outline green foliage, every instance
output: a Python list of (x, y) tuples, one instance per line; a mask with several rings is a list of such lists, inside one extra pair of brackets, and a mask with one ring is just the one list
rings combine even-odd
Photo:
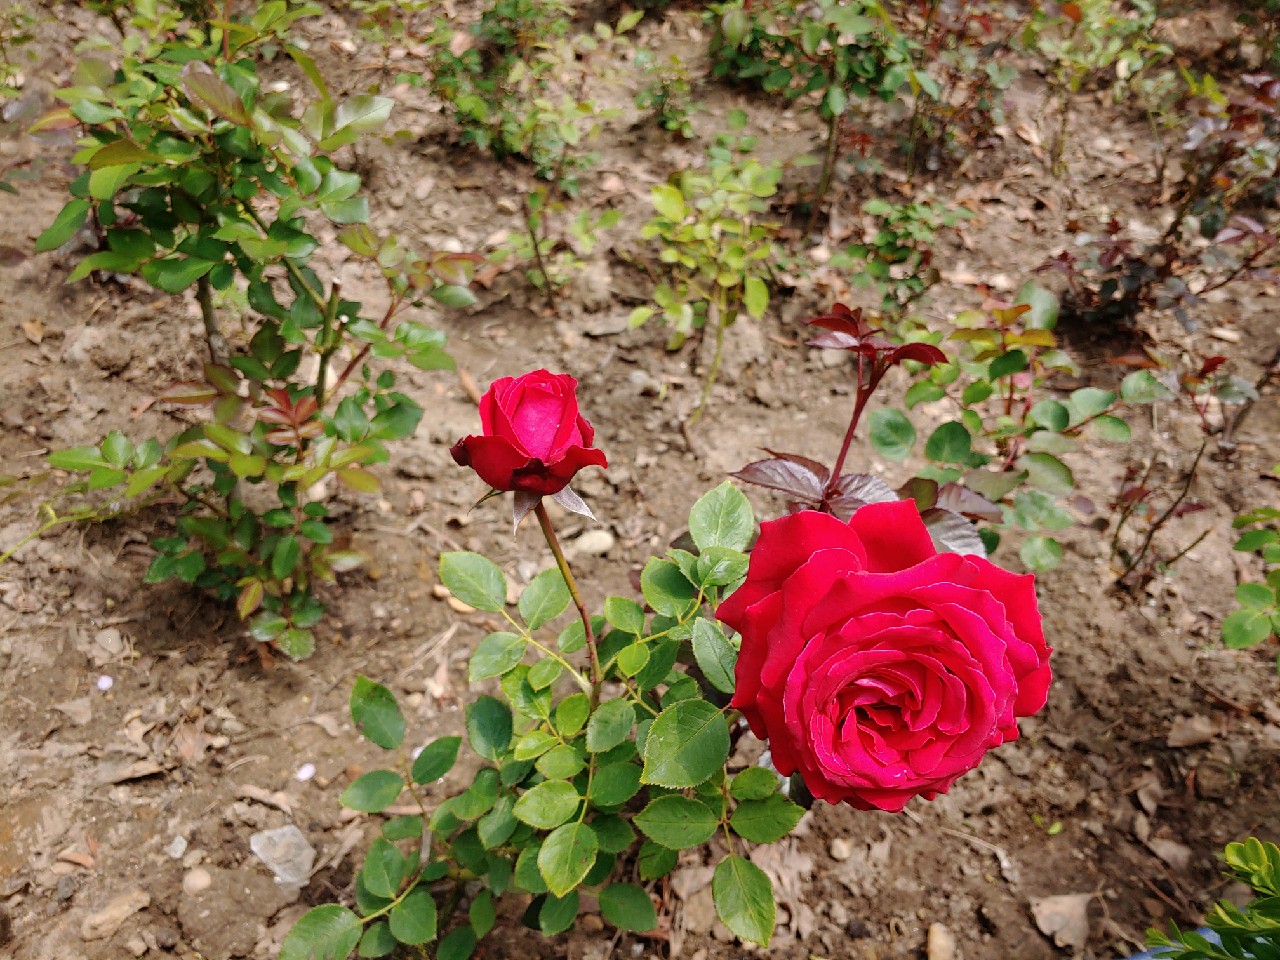
[(891, 101), (906, 87), (914, 94), (935, 97), (941, 92), (930, 74), (918, 69), (912, 55), (912, 44), (898, 31), (887, 5), (877, 0), (820, 0), (811, 3), (798, 0), (730, 1), (708, 4), (705, 17), (713, 26), (711, 45), (712, 75), (758, 85), (763, 91), (810, 103), (826, 125), (826, 150), (814, 205), (822, 203), (833, 177), (845, 117), (859, 100), (873, 97)]
[[(1056, 371), (1075, 372), (1074, 363), (1058, 347), (1053, 330), (1058, 318), (1058, 298), (1030, 282), (1021, 290), (1017, 305), (960, 313), (947, 339), (956, 346), (951, 361), (933, 366), (906, 391), (906, 408), (951, 397), (960, 415), (937, 426), (926, 439), (922, 453), (933, 463), (918, 474), (927, 484), (903, 489), (927, 511), (939, 496), (937, 485), (958, 484), (978, 498), (951, 503), (960, 513), (995, 524), (982, 533), (989, 549), (998, 543), (1002, 530), (1019, 529), (1029, 535), (1020, 552), (1026, 567), (1040, 573), (1057, 565), (1063, 550), (1050, 534), (1073, 524), (1072, 516), (1057, 504), (1075, 493), (1075, 476), (1062, 458), (1086, 443), (1128, 441), (1129, 427), (1118, 414), (1126, 404), (1149, 402), (1157, 398), (1132, 391), (1127, 395), (1091, 387), (1080, 388), (1060, 399), (1047, 394), (1046, 381)], [(908, 454), (917, 435), (909, 419), (897, 411), (883, 411), (871, 420), (871, 444), (886, 457), (899, 460)], [(943, 335), (919, 330), (907, 333), (917, 339), (940, 340)]]
[[(287, 29), (317, 8), (275, 1), (227, 24), (186, 16), (182, 7), (146, 4), (136, 9), (116, 68), (91, 53), (78, 62), (72, 86), (57, 92), (85, 133), (75, 158), (85, 171), (71, 183), (72, 198), (37, 242), (37, 250), (56, 250), (89, 220), (100, 233), (102, 248), (77, 262), (69, 282), (99, 271), (137, 275), (164, 294), (196, 289), (211, 356), (200, 380), (159, 388), (159, 401), (201, 410), (197, 424), (168, 439), (133, 440), (114, 433), (97, 445), (51, 454), (50, 466), (84, 476), (59, 493), (90, 502), (68, 516), (103, 520), (170, 496), (182, 500), (173, 535), (157, 538), (147, 582), (178, 578), (236, 605), (254, 640), (272, 643), (291, 657), (306, 657), (314, 648), (312, 629), (325, 612), (313, 588), (360, 564), (363, 556), (337, 544), (324, 500), (310, 497), (327, 479), (361, 495), (380, 489), (368, 466), (388, 459), (387, 444), (411, 435), (423, 412), (398, 390), (387, 361), (402, 360), (424, 370), (452, 367), (439, 332), (405, 314), (432, 299), (451, 306), (473, 302), (465, 286), (472, 255), (418, 254), (369, 230), (360, 176), (336, 165), (331, 153), (385, 126), (393, 101), (364, 93), (334, 101), (309, 57), (289, 45)], [(371, 318), (334, 283), (327, 288), (310, 266), (325, 221), (354, 256), (371, 262), (386, 281), (388, 306), (380, 318)], [(256, 57), (266, 47), (286, 49), (320, 96), (300, 109), (262, 84)], [(231, 345), (221, 332), (214, 297), (244, 291), (244, 340)]]
[(1036, 6), (1020, 37), (1023, 48), (1045, 59), (1057, 100), (1057, 129), (1052, 134), (1048, 156), (1052, 169), (1058, 173), (1065, 172), (1065, 152), (1069, 137), (1071, 99), (1087, 85), (1106, 77), (1118, 102), (1134, 76), (1171, 56), (1172, 50), (1152, 38), (1158, 12), (1155, 0), (1077, 0), (1069, 4)]
[(693, 139), (694, 133), (690, 116), (696, 109), (692, 96), (691, 82), (685, 62), (677, 55), (673, 54), (663, 60), (657, 59), (650, 51), (642, 50), (637, 53), (636, 61), (645, 71), (648, 82), (636, 94), (634, 101), (637, 108), (651, 111), (656, 121), (660, 127), (686, 140)]
[[(755, 143), (755, 137), (720, 135), (711, 149), (705, 170), (686, 169), (669, 182), (653, 187), (651, 198), (656, 214), (641, 230), (642, 238), (660, 243), (658, 258), (670, 273), (652, 292), (653, 305), (636, 308), (630, 316), (631, 327), (639, 326), (657, 314), (672, 328), (667, 349), (678, 350), (694, 331), (709, 326), (715, 332), (716, 350), (704, 385), (703, 402), (718, 372), (724, 333), (743, 311), (758, 321), (770, 304), (771, 261), (779, 225), (761, 219), (769, 211), (768, 199), (776, 193), (783, 169), (778, 164), (764, 164), (750, 155)], [(747, 117), (737, 110), (730, 116), (731, 129), (742, 130)]]
[(1259, 221), (1257, 211), (1277, 196), (1276, 168), (1280, 161), (1280, 80), (1264, 74), (1245, 75), (1224, 91), (1210, 74), (1202, 77), (1183, 71), (1187, 94), (1176, 99), (1176, 118), (1195, 117), (1183, 132), (1180, 160), (1181, 180), (1169, 186), (1178, 203), (1168, 228), (1154, 241), (1134, 238), (1115, 218), (1095, 233), (1080, 236), (1080, 254), (1065, 251), (1046, 265), (1067, 276), (1071, 308), (1088, 319), (1130, 322), (1144, 310), (1170, 311), (1189, 329), (1193, 328), (1206, 294), (1242, 280), (1267, 280), (1278, 261), (1276, 228)]
[(922, 201), (898, 204), (879, 199), (872, 199), (863, 204), (863, 211), (877, 221), (871, 240), (848, 246), (831, 258), (830, 267), (851, 271), (853, 286), (873, 287), (882, 292), (881, 310), (888, 316), (901, 316), (912, 304), (921, 299), (938, 280), (938, 271), (933, 266), (933, 244), (939, 230), (953, 227), (972, 216), (968, 211)]
[[(594, 656), (575, 662), (554, 622), (569, 604), (566, 583), (558, 569), (542, 574), (524, 588), (513, 610), (505, 605), (505, 579), (499, 569), (477, 554), (447, 553), (441, 557), (441, 578), (455, 595), (506, 618), (508, 630), (486, 637), (472, 659), (472, 676), (496, 679), (501, 696), (481, 695), (466, 710), (470, 785), (429, 812), (389, 820), (365, 853), (356, 890), (356, 914), (330, 904), (307, 913), (285, 940), (286, 956), (303, 956), (308, 946), (343, 937), (332, 956), (345, 959), (362, 935), (372, 947), (439, 942), (439, 955), (474, 947), (492, 927), (495, 901), (507, 892), (534, 896), (526, 921), (549, 936), (569, 928), (580, 910), (580, 891), (596, 897), (604, 921), (624, 931), (647, 932), (657, 927), (657, 912), (642, 884), (672, 870), (678, 851), (706, 844), (716, 832), (734, 837), (733, 848), (780, 839), (794, 827), (804, 811), (779, 793), (780, 781), (773, 772), (753, 767), (729, 774), (730, 720), (723, 693), (737, 650), (710, 612), (746, 575), (745, 549), (755, 530), (747, 498), (726, 482), (693, 506), (688, 521), (698, 553), (675, 549), (647, 565), (642, 588), (651, 613), (627, 597), (608, 597), (603, 618), (592, 618)], [(767, 945), (775, 920), (770, 879), (737, 852), (722, 858), (712, 886), (716, 907), (725, 924), (743, 938)], [(401, 801), (407, 782), (436, 782), (457, 759), (458, 738), (441, 738), (393, 769), (371, 770), (349, 784), (339, 800), (349, 808), (374, 813)], [(362, 677), (352, 698), (352, 717), (366, 737), (388, 750), (400, 745), (404, 722), (388, 689)]]
[(948, 157), (963, 155), (981, 144), (1004, 121), (1003, 96), (1018, 76), (1009, 35), (1015, 27), (1009, 22), (1013, 14), (1001, 4), (970, 1), (962, 3), (927, 3), (922, 13), (905, 4), (900, 6), (899, 29), (910, 39), (917, 69), (931, 77), (939, 92), (936, 96), (915, 96), (910, 126), (906, 138), (910, 171), (923, 164), (929, 170), (937, 170)]
[(430, 83), (432, 92), (453, 106), (455, 120), (462, 129), (462, 140), (497, 156), (522, 156), (532, 163), (538, 175), (577, 193), (577, 176), (595, 160), (580, 147), (599, 131), (601, 121), (614, 114), (583, 95), (593, 58), (606, 62), (617, 57), (622, 35), (634, 27), (643, 14), (639, 11), (625, 15), (614, 28), (602, 23), (590, 34), (572, 34), (569, 6), (561, 0), (498, 0), (486, 6), (466, 41), (452, 22), (440, 19), (430, 37)]
[[(1255, 554), (1265, 567), (1263, 582), (1246, 582), (1238, 585), (1235, 596), (1238, 607), (1225, 618), (1222, 627), (1222, 640), (1228, 647), (1241, 648), (1252, 646), (1280, 633), (1280, 508), (1261, 507), (1235, 517), (1233, 527), (1241, 532), (1234, 546), (1237, 551)], [(1276, 666), (1280, 670), (1280, 658)], [(1280, 473), (1280, 465), (1275, 472)]]
[(1205, 924), (1220, 941), (1216, 944), (1195, 931), (1181, 931), (1174, 925), (1171, 935), (1155, 929), (1147, 931), (1148, 946), (1162, 949), (1159, 956), (1174, 960), (1259, 960), (1276, 955), (1280, 948), (1280, 847), (1251, 837), (1245, 841), (1228, 844), (1222, 856), (1234, 879), (1249, 886), (1256, 896), (1242, 908), (1228, 901), (1219, 901), (1206, 917)]

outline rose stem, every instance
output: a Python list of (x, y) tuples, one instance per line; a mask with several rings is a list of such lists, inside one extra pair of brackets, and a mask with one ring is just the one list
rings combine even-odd
[(590, 707), (593, 712), (598, 705), (603, 680), (595, 638), (589, 617), (577, 585), (546, 510), (544, 502), (539, 498), (534, 510), (547, 543), (553, 553), (558, 567), (569, 590), (584, 627), (585, 637), (591, 663), (593, 681), (590, 699)]
[(841, 449), (828, 482), (825, 493), (829, 495), (835, 490), (856, 430), (865, 406), (878, 384), (880, 377), (876, 375), (876, 367), (874, 360), (869, 381), (864, 383), (864, 366), (865, 358), (859, 353), (858, 358), (858, 386), (856, 400), (849, 425), (845, 435)]

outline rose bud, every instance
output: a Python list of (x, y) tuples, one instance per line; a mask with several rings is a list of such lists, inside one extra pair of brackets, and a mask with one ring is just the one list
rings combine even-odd
[(828, 802), (898, 812), (916, 795), (932, 800), (978, 764), (987, 750), (1018, 737), (1017, 718), (1035, 714), (1046, 702), (1051, 674), (1032, 575), (1014, 575), (977, 556), (937, 552), (913, 500), (863, 505), (848, 522), (808, 510), (763, 523), (744, 584), (720, 605), (716, 616), (742, 634), (732, 706), (740, 709), (756, 735), (769, 741), (775, 768), (786, 776), (798, 771), (812, 794)]
[(479, 408), (483, 434), (464, 437), (450, 451), (457, 464), (470, 467), (492, 488), (503, 491), (522, 491), (541, 496), (555, 494), (564, 489), (578, 471), (588, 466), (607, 466), (606, 454), (593, 447), (594, 429), (579, 412), (576, 394), (577, 381), (571, 376), (538, 370), (515, 377), (497, 379), (480, 401)]

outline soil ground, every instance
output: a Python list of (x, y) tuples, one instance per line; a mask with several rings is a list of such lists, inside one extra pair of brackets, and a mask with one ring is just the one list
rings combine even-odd
[[(28, 545), (0, 570), (0, 768), (11, 771), (0, 785), (0, 954), (17, 958), (272, 957), (289, 925), (310, 905), (348, 895), (354, 858), (375, 827), (335, 802), (346, 782), (381, 759), (355, 739), (345, 708), (357, 672), (389, 684), (406, 707), (414, 739), (460, 732), (469, 651), (488, 629), (481, 614), (459, 615), (434, 596), (436, 554), (460, 547), (487, 552), (524, 583), (545, 564), (533, 530), (513, 536), (503, 509), (474, 509), (479, 481), (450, 461), (447, 446), (476, 427), (475, 405), (454, 375), (409, 373), (402, 384), (429, 411), (417, 435), (396, 451), (380, 498), (337, 495), (347, 535), (374, 560), (335, 589), (314, 658), (263, 670), (233, 612), (176, 586), (142, 587), (150, 540), (170, 528), (165, 508), (97, 527), (67, 528)], [(944, 925), (963, 959), (1113, 958), (1135, 952), (1150, 923), (1191, 922), (1225, 887), (1215, 852), (1249, 833), (1280, 840), (1280, 691), (1273, 644), (1242, 653), (1223, 649), (1217, 634), (1238, 579), (1258, 574), (1232, 547), (1231, 516), (1277, 497), (1260, 475), (1277, 459), (1280, 409), (1272, 392), (1253, 408), (1229, 457), (1211, 445), (1192, 492), (1207, 508), (1169, 525), (1171, 542), (1207, 538), (1138, 597), (1113, 590), (1105, 507), (1126, 465), (1151, 458), (1176, 477), (1201, 441), (1193, 413), (1168, 407), (1137, 418), (1134, 443), (1072, 460), (1080, 489), (1100, 510), (1064, 534), (1065, 560), (1038, 585), (1057, 676), (1047, 709), (945, 796), (896, 816), (818, 806), (791, 840), (757, 857), (778, 879), (780, 928), (768, 957), (861, 960), (924, 957), (930, 926)], [(560, 317), (549, 317), (517, 269), (497, 277), (471, 311), (438, 316), (461, 368), (477, 383), (541, 366), (572, 372), (611, 468), (580, 483), (601, 526), (562, 517), (562, 530), (592, 595), (625, 591), (645, 559), (677, 536), (694, 497), (771, 446), (832, 460), (850, 405), (851, 370), (805, 347), (799, 321), (839, 297), (857, 296), (833, 270), (793, 278), (761, 323), (739, 322), (707, 415), (687, 427), (701, 372), (696, 350), (664, 354), (660, 329), (625, 330), (625, 316), (647, 293), (647, 279), (627, 264), (643, 247), (626, 225), (646, 216), (648, 187), (703, 154), (703, 144), (676, 142), (619, 99), (625, 115), (606, 130), (584, 200), (627, 211), (611, 243), (566, 290)], [(97, 440), (110, 429), (167, 437), (180, 421), (147, 400), (198, 369), (205, 353), (196, 306), (125, 280), (64, 286), (70, 255), (22, 255), (64, 202), (71, 149), (5, 142), (6, 162), (44, 154), (52, 161), (15, 196), (0, 194), (0, 463), (4, 473), (35, 473), (44, 451)], [(1151, 144), (1144, 125), (1099, 95), (1078, 98), (1066, 178), (1047, 176), (1034, 131), (1045, 90), (1029, 70), (1011, 95), (1007, 122), (962, 167), (915, 187), (976, 215), (938, 243), (942, 278), (924, 312), (937, 320), (1013, 290), (1069, 241), (1068, 220), (1111, 217), (1153, 225)], [(421, 245), (483, 250), (519, 225), (516, 202), (528, 173), (458, 146), (438, 103), (403, 87), (394, 124), (412, 136), (360, 153), (377, 223)], [(572, 935), (545, 941), (517, 925), (522, 904), (512, 904), (480, 956), (729, 958), (747, 954), (713, 918), (706, 866), (694, 858), (663, 888), (664, 939), (618, 938), (588, 922)], [(1222, 290), (1193, 334), (1159, 317), (1142, 328), (1166, 355), (1225, 353), (1239, 375), (1256, 380), (1278, 337), (1273, 289), (1246, 285)], [(813, 118), (744, 92), (698, 81), (696, 130), (708, 140), (732, 106), (747, 108), (766, 154), (791, 158), (815, 149), (821, 133)], [(306, 834), (322, 865), (298, 898), (283, 892), (248, 847), (254, 831), (294, 823)], [(825, 246), (859, 228), (862, 200), (906, 188), (900, 161), (886, 146), (879, 176), (843, 170), (827, 235), (794, 242)], [(77, 8), (45, 24), (27, 89), (50, 89), (69, 75), (76, 41), (104, 27)], [(340, 16), (302, 28), (330, 67), (356, 87), (374, 62)], [(1055, 387), (1114, 386), (1122, 373), (1106, 359), (1129, 348), (1104, 332), (1077, 330), (1070, 348), (1084, 373)], [(697, 17), (680, 9), (639, 28), (639, 42), (682, 52), (700, 77), (705, 35)], [(38, 523), (30, 499), (0, 504), (0, 549)], [(356, 297), (378, 298), (376, 278), (343, 261), (324, 262)], [(868, 458), (862, 466), (891, 478), (906, 468)], [(751, 493), (759, 516), (776, 515), (782, 504)], [(1006, 544), (995, 559), (1017, 568), (1016, 544)], [(466, 779), (459, 769), (438, 796)], [(887, 131), (902, 118), (874, 118)]]

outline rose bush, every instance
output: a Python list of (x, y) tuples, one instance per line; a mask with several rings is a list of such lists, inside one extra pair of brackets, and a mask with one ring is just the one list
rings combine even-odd
[(478, 405), (483, 434), (464, 437), (450, 451), (457, 464), (471, 467), (489, 486), (502, 491), (521, 491), (538, 495), (553, 495), (564, 489), (578, 471), (588, 466), (607, 466), (606, 454), (593, 447), (594, 429), (578, 410), (575, 377), (541, 370), (495, 380)]
[(798, 771), (813, 795), (831, 803), (845, 801), (858, 808), (898, 812), (917, 794), (930, 800), (979, 763), (986, 750), (1018, 737), (1017, 718), (1036, 713), (1045, 703), (1051, 676), (1032, 575), (1014, 575), (977, 556), (937, 552), (913, 500), (864, 505), (848, 522), (809, 510), (763, 523), (744, 584), (719, 607), (716, 616), (742, 634), (732, 706), (739, 708), (756, 734), (769, 742), (775, 767), (786, 776)]

